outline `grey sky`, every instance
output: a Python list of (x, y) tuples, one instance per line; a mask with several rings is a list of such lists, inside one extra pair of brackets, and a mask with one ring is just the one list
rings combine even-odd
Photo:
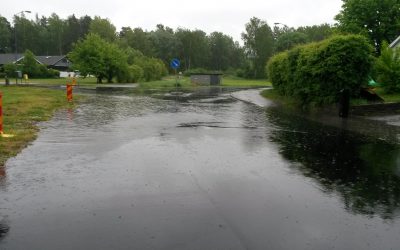
[(173, 28), (182, 27), (193, 29), (197, 28), (209, 33), (213, 31), (220, 31), (231, 36), (236, 40), (240, 40), (240, 35), (244, 30), (244, 25), (254, 16), (267, 21), (270, 26), (277, 22), (284, 23), (292, 27), (325, 23), (334, 23), (334, 16), (341, 10), (342, 0), (322, 0), (318, 1), (312, 0), (243, 0), (169, 0), (98, 0), (94, 1), (74, 0), (20, 0), (16, 1), (1, 1), (0, 15), (5, 16), (10, 22), (14, 14), (24, 10), (30, 10), (33, 14), (27, 14), (27, 18), (34, 18), (35, 14), (48, 16), (53, 12), (64, 18), (74, 13), (78, 17), (85, 15), (93, 16), (97, 15), (111, 20), (118, 30), (123, 26), (141, 27), (147, 30), (153, 30), (158, 22)]

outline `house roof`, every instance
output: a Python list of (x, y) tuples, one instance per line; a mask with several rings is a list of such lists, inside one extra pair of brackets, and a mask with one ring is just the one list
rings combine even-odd
[[(36, 61), (41, 64), (48, 66), (69, 67), (70, 63), (64, 54), (61, 56), (35, 56)], [(13, 54), (9, 53), (11, 54), (0, 54), (0, 65), (4, 65), (5, 64), (18, 62), (24, 58), (24, 54)], [(14, 59), (17, 58), (17, 60)]]
[(389, 46), (391, 48), (393, 48), (397, 46), (400, 42), (400, 36), (396, 38)]
[(62, 56), (36, 56), (36, 59), (41, 63), (45, 65), (52, 66), (57, 64), (65, 58), (67, 57), (64, 55)]
[(8, 64), (9, 63), (15, 63), (17, 61), (21, 60), (23, 58), (23, 54), (13, 54), (9, 53), (11, 54), (0, 54), (0, 65)]

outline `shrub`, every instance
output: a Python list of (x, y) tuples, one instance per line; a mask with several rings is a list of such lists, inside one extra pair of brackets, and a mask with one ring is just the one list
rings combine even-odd
[(139, 81), (143, 78), (143, 70), (140, 66), (136, 65), (129, 65), (129, 66), (117, 73), (117, 81), (120, 83), (135, 83)]
[(378, 81), (382, 86), (382, 87), (386, 93), (400, 93), (400, 49), (394, 50), (390, 48), (387, 43), (383, 44), (380, 57), (377, 60), (375, 64), (375, 71), (378, 77)]
[(19, 67), (17, 65), (10, 63), (12, 64), (5, 64), (3, 67), (4, 71), (7, 75), (9, 77), (15, 77), (16, 75), (15, 71), (19, 70)]
[(339, 90), (348, 89), (353, 96), (358, 96), (360, 92), (360, 87), (367, 82), (368, 77), (372, 64), (372, 49), (365, 37), (354, 35), (347, 36), (336, 36), (324, 41), (297, 47), (289, 51), (281, 53), (273, 57), (268, 63), (267, 68), (269, 75), (274, 87), (280, 95), (291, 96), (305, 104), (313, 103), (317, 104), (332, 103), (337, 102)]

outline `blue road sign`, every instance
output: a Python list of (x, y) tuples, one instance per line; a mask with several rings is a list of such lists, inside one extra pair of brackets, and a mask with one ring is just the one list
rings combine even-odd
[(170, 63), (171, 68), (176, 69), (178, 69), (180, 65), (180, 61), (178, 59), (174, 58)]

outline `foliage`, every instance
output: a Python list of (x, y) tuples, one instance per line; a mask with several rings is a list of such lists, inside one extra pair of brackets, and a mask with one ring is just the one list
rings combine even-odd
[(18, 65), (16, 65), (12, 63), (8, 64), (3, 65), (3, 70), (5, 73), (9, 78), (14, 77), (15, 77), (16, 74), (15, 71), (19, 70), (17, 66)]
[(316, 42), (321, 41), (327, 39), (335, 33), (335, 28), (328, 24), (323, 24), (319, 25), (307, 26), (302, 26), (296, 29), (296, 32), (304, 33), (307, 37), (308, 42)]
[(381, 55), (377, 60), (375, 64), (375, 70), (378, 77), (378, 81), (382, 86), (385, 92), (389, 94), (394, 93), (400, 93), (400, 49), (391, 49), (386, 42), (384, 43), (381, 50)]
[(267, 66), (270, 78), (276, 91), (281, 95), (286, 96), (291, 96), (298, 100), (303, 104), (315, 103), (316, 104), (333, 103), (337, 100), (339, 91), (343, 89), (348, 89), (353, 96), (358, 96), (361, 85), (367, 82), (368, 77), (372, 64), (371, 48), (367, 41), (364, 37), (355, 35), (347, 36), (336, 36), (318, 43), (314, 43), (298, 47), (286, 52), (281, 53), (273, 57), (269, 62)]
[(143, 69), (143, 77), (145, 81), (150, 81), (159, 80), (164, 76), (168, 75), (168, 71), (166, 68), (165, 64), (159, 59), (153, 58), (143, 57), (139, 59), (134, 62)]
[(304, 44), (308, 42), (308, 38), (306, 34), (299, 32), (287, 32), (278, 37), (275, 43), (275, 52), (279, 52), (290, 49), (297, 45)]
[(117, 74), (117, 78), (118, 82), (123, 83), (134, 83), (138, 82), (142, 79), (143, 79), (144, 72), (142, 68), (140, 66), (136, 65), (130, 65), (123, 70), (122, 70)]
[(11, 28), (10, 23), (7, 21), (8, 20), (0, 15), (0, 35), (1, 33), (0, 40), (0, 53), (4, 53), (11, 52), (11, 48), (10, 44), (11, 40)]
[(22, 61), (23, 66), (22, 68), (22, 72), (23, 74), (27, 74), (31, 77), (39, 77), (41, 73), (40, 70), (39, 65), (40, 64), (36, 61), (35, 56), (31, 51), (27, 50), (26, 50), (24, 54), (24, 57)]
[(271, 29), (266, 22), (259, 19), (255, 17), (251, 18), (249, 23), (246, 24), (246, 32), (242, 34), (242, 38), (244, 42), (245, 52), (249, 59), (251, 57), (252, 65), (251, 69), (252, 73), (251, 78), (263, 78), (266, 76), (265, 71), (265, 65), (268, 60), (272, 55), (273, 51), (273, 43), (274, 43), (272, 30)]
[(108, 19), (104, 19), (98, 16), (94, 16), (96, 17), (91, 21), (89, 29), (89, 33), (97, 34), (99, 36), (103, 39), (108, 42), (114, 42), (116, 39), (116, 28)]
[(124, 70), (127, 66), (127, 58), (123, 51), (114, 44), (109, 43), (96, 34), (89, 34), (86, 39), (78, 42), (74, 47), (73, 51), (69, 55), (69, 57), (73, 63), (74, 69), (79, 70), (82, 75), (95, 75), (100, 84), (104, 78), (107, 78), (108, 82), (112, 82), (113, 77), (117, 75), (119, 71)]
[(359, 34), (363, 34), (369, 37), (370, 41), (375, 47), (376, 52), (379, 56), (383, 41), (391, 42), (399, 35), (398, 32), (400, 29), (400, 22), (398, 21), (400, 18), (400, 0), (343, 0), (343, 4), (341, 12), (335, 17), (339, 24), (339, 28), (343, 31)]

